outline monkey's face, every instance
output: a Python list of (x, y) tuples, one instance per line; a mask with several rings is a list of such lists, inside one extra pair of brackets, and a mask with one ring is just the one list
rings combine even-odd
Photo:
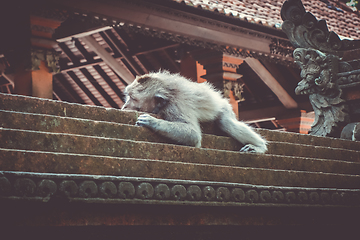
[(136, 79), (134, 82), (127, 86), (124, 92), (126, 96), (126, 100), (124, 106), (123, 104), (122, 110), (133, 110), (151, 113), (154, 109), (155, 107), (155, 103), (154, 98), (149, 92), (144, 84)]
[(133, 110), (145, 112), (152, 113), (155, 107), (155, 103), (154, 98), (151, 97), (136, 91), (129, 91), (131, 92), (126, 92), (126, 101), (122, 108), (122, 110)]
[(142, 75), (144, 76), (137, 77), (134, 82), (127, 86), (124, 92), (126, 96), (126, 101), (121, 110), (133, 110), (145, 112), (150, 113), (157, 114), (166, 107), (167, 103), (168, 103), (168, 99), (165, 95), (161, 93), (162, 88), (159, 84), (158, 80), (151, 78), (146, 75)]

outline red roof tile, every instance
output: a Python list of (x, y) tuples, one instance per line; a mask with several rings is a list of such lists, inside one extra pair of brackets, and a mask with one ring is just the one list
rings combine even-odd
[[(280, 14), (281, 7), (285, 0), (278, 1), (274, 0), (172, 0), (174, 1), (195, 7), (200, 7), (209, 11), (216, 11), (230, 17), (237, 18), (250, 22), (276, 28), (281, 28), (282, 21)], [(343, 12), (328, 8), (327, 4), (319, 0), (304, 0), (303, 2), (305, 9), (313, 14), (318, 20), (322, 19), (326, 20), (330, 31), (335, 31), (339, 36), (355, 39), (360, 39), (360, 16), (359, 12), (355, 12), (343, 5), (338, 5), (338, 1), (328, 1), (334, 6), (343, 10)]]

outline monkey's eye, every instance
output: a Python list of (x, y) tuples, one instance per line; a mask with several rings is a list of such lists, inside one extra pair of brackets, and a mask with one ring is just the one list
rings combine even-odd
[(137, 99), (132, 96), (129, 96), (129, 98), (133, 101), (139, 101)]

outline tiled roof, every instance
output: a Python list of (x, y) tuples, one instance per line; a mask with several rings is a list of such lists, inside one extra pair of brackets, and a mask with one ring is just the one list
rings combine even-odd
[[(281, 7), (285, 1), (267, 0), (172, 0), (174, 1), (198, 8), (210, 11), (222, 13), (230, 17), (238, 18), (250, 22), (276, 28), (281, 28), (282, 20), (280, 16)], [(306, 11), (311, 12), (318, 20), (322, 19), (326, 20), (330, 31), (335, 31), (339, 36), (355, 39), (360, 39), (360, 16), (359, 12), (354, 12), (345, 5), (339, 5), (339, 1), (303, 0)]]

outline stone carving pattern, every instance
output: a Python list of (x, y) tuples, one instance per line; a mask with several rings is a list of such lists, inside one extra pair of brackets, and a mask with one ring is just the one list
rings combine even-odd
[(341, 40), (335, 32), (329, 31), (325, 20), (317, 20), (315, 16), (309, 12), (306, 12), (301, 0), (288, 0), (284, 2), (281, 11), (281, 16), (283, 21), (282, 28), (287, 35), (291, 43), (297, 48), (312, 48), (320, 51), (337, 55), (341, 55), (343, 51), (360, 48), (360, 40)]
[(330, 136), (336, 132), (342, 123), (345, 123), (349, 120), (348, 107), (345, 101), (341, 97), (342, 91), (339, 87), (337, 80), (338, 65), (339, 59), (337, 56), (329, 54), (325, 54), (317, 50), (311, 49), (297, 48), (294, 52), (294, 57), (295, 61), (301, 68), (301, 80), (295, 90), (295, 94), (308, 94), (310, 101), (315, 112), (315, 120), (310, 131), (310, 134), (321, 136)]
[(317, 20), (313, 14), (306, 12), (301, 0), (287, 0), (283, 5), (281, 11), (281, 16), (284, 21), (282, 25), (282, 29), (287, 35), (291, 43), (297, 48), (293, 53), (295, 61), (301, 68), (301, 80), (295, 90), (296, 94), (308, 94), (311, 103), (315, 112), (315, 120), (310, 132), (310, 134), (322, 136), (329, 136), (340, 137), (340, 128), (350, 121), (349, 107), (347, 102), (343, 99), (342, 90), (343, 89), (360, 85), (360, 67), (359, 60), (343, 61), (343, 57), (350, 59), (354, 57), (358, 59), (358, 52), (360, 48), (360, 40), (341, 40), (335, 32), (329, 31), (325, 20)]
[(228, 80), (223, 80), (223, 84), (224, 88), (223, 87), (224, 92), (224, 96), (228, 97), (230, 95), (230, 91), (232, 91), (236, 101), (243, 101), (245, 100), (242, 94), (244, 90), (244, 85), (246, 85), (239, 80), (234, 81)]
[(40, 62), (44, 61), (49, 70), (49, 72), (55, 73), (59, 73), (60, 72), (60, 68), (58, 64), (59, 60), (59, 53), (53, 50), (38, 48), (32, 48), (31, 51), (31, 59), (32, 65), (31, 70), (39, 70)]
[(32, 173), (0, 172), (0, 198), (13, 198), (47, 202), (52, 198), (67, 198), (72, 201), (94, 202), (98, 201), (104, 203), (109, 199), (113, 204), (115, 199), (120, 203), (124, 202), (135, 201), (139, 203), (146, 203), (146, 201), (156, 202), (160, 204), (185, 204), (222, 205), (226, 204), (235, 205), (262, 205), (266, 204), (297, 205), (326, 205), (360, 205), (360, 189), (332, 189), (300, 188), (265, 186), (258, 186), (243, 184), (232, 184), (208, 182), (178, 180), (134, 178), (124, 177), (112, 177), (85, 175), (48, 174)]

